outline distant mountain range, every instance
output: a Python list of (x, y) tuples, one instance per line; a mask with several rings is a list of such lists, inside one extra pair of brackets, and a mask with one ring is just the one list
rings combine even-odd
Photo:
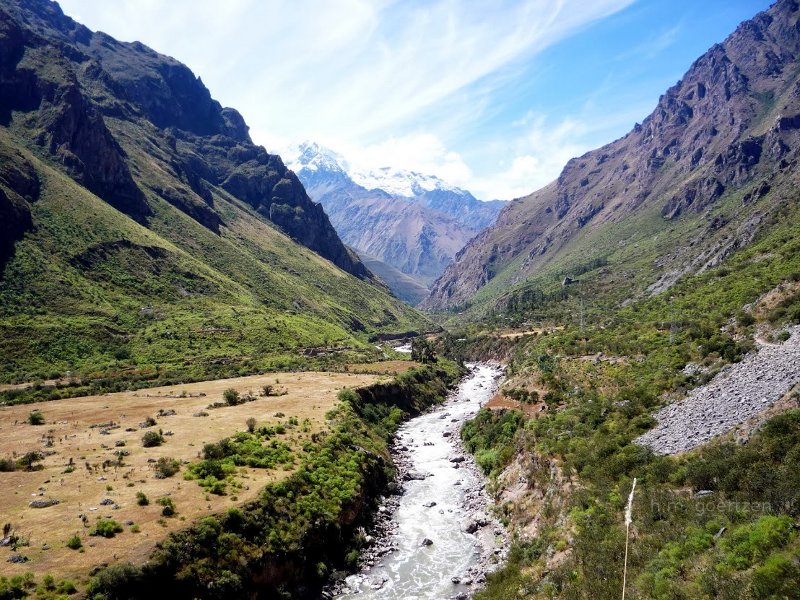
[(782, 0), (742, 25), (723, 43), (715, 45), (692, 65), (682, 79), (662, 96), (653, 112), (624, 137), (569, 161), (557, 179), (545, 187), (511, 203), (491, 226), (471, 241), (433, 286), (431, 295), (420, 305), (427, 309), (483, 312), (552, 293), (565, 276), (577, 277), (608, 295), (613, 288), (621, 300), (665, 291), (684, 275), (705, 272), (791, 216), (790, 208), (796, 207), (800, 153), (800, 10), (796, 1)]
[(469, 240), (492, 223), (506, 202), (500, 201), (481, 202), (467, 191), (451, 186), (434, 176), (387, 167), (364, 172), (352, 168), (342, 156), (315, 143), (307, 142), (300, 145), (287, 166), (295, 172), (312, 198), (323, 205), (334, 227), (344, 242), (355, 249), (373, 272), (380, 276), (401, 299), (414, 304), (427, 295), (427, 288), (442, 272)]

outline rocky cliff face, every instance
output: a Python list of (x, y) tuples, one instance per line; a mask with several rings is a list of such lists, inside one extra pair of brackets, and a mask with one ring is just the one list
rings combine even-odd
[[(360, 253), (383, 262), (426, 287), (438, 277), (460, 249), (476, 234), (493, 221), (504, 202), (481, 202), (466, 191), (446, 186), (438, 178), (388, 169), (365, 174), (351, 174), (346, 161), (335, 153), (311, 143), (301, 144), (299, 156), (291, 165), (311, 196), (322, 204), (341, 238)], [(402, 289), (393, 288), (401, 297), (408, 299), (406, 286)], [(371, 186), (386, 186), (368, 188), (356, 182), (354, 178)], [(390, 278), (390, 285), (398, 278)]]
[[(214, 190), (230, 193), (298, 241), (349, 272), (365, 279), (371, 276), (364, 266), (345, 248), (320, 206), (311, 201), (297, 178), (278, 158), (252, 143), (244, 120), (234, 109), (222, 108), (196, 76), (186, 66), (139, 43), (121, 43), (102, 33), (94, 33), (64, 15), (56, 3), (45, 0), (6, 0), (0, 7), (0, 123), (57, 162), (73, 179), (140, 223), (146, 224), (153, 211), (146, 197), (152, 192), (217, 233), (225, 220), (214, 208)], [(130, 154), (147, 154), (164, 177), (142, 176)]]
[[(680, 274), (712, 266), (753, 237), (759, 214), (766, 214), (782, 203), (794, 186), (800, 139), (800, 106), (798, 2), (783, 0), (740, 26), (725, 42), (714, 46), (693, 64), (683, 78), (663, 95), (653, 113), (622, 138), (570, 161), (555, 182), (505, 208), (495, 224), (464, 248), (434, 286), (423, 306), (436, 310), (464, 305), (475, 293), (498, 276), (510, 284), (521, 282), (571, 253), (604, 254), (613, 258), (614, 248), (607, 238), (618, 224), (659, 213), (665, 244), (655, 249), (651, 291), (659, 291)], [(677, 232), (704, 218), (705, 234), (696, 236), (690, 243), (676, 245)], [(756, 220), (746, 228), (738, 217), (747, 212)]]
[(31, 164), (18, 152), (2, 143), (0, 147), (0, 269), (1, 271), (13, 251), (14, 243), (23, 237), (25, 232), (32, 229), (33, 225), (28, 203), (33, 202), (38, 198), (40, 190), (40, 182)]

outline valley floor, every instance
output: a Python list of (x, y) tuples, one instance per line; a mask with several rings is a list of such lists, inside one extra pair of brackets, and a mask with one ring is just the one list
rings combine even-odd
[[(90, 568), (103, 563), (144, 562), (158, 541), (202, 517), (253, 499), (266, 484), (289, 476), (298, 464), (296, 459), (272, 469), (237, 468), (236, 487), (225, 495), (208, 494), (196, 481), (183, 480), (187, 463), (200, 460), (204, 445), (245, 430), (247, 418), (254, 417), (258, 426), (285, 427), (285, 433), (274, 437), (295, 451), (314, 434), (326, 428), (326, 414), (338, 403), (337, 394), (341, 388), (369, 385), (383, 378), (373, 372), (396, 373), (414, 364), (409, 360), (358, 366), (373, 373), (338, 373), (322, 372), (280, 373), (211, 381), (0, 408), (0, 458), (17, 458), (33, 450), (45, 454), (39, 470), (2, 473), (4, 493), (0, 494), (0, 514), (28, 544), (13, 551), (8, 547), (0, 548), (4, 575), (28, 573), (75, 577), (87, 574)], [(99, 519), (113, 519), (126, 527), (111, 538), (88, 535)], [(182, 462), (181, 471), (172, 477), (157, 478), (155, 463), (164, 456)], [(223, 392), (231, 388), (256, 399), (236, 406), (224, 405)], [(142, 435), (149, 431), (163, 431), (165, 444), (150, 448), (142, 447)], [(162, 518), (157, 498), (170, 497), (177, 508), (175, 517)], [(33, 426), (27, 421), (32, 409), (40, 410), (46, 422)], [(82, 550), (67, 549), (66, 542), (75, 534), (82, 541)], [(43, 508), (32, 508), (31, 502), (53, 499), (59, 503)], [(137, 506), (138, 491), (149, 496), (149, 506)], [(13, 555), (25, 556), (29, 561), (17, 564), (5, 562)], [(264, 385), (271, 385), (276, 396), (261, 396)], [(141, 426), (149, 416), (158, 423), (149, 427)], [(117, 465), (118, 451), (127, 453)], [(209, 408), (214, 402), (224, 406)]]

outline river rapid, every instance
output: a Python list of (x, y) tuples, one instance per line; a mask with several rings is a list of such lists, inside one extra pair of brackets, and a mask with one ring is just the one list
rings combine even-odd
[(485, 580), (485, 574), (498, 566), (503, 560), (508, 544), (505, 530), (487, 511), (490, 500), (484, 491), (484, 479), (475, 466), (473, 458), (461, 447), (459, 433), (464, 422), (473, 416), (495, 394), (502, 375), (501, 368), (488, 364), (476, 364), (443, 403), (430, 412), (410, 420), (399, 430), (394, 446), (395, 460), (399, 467), (402, 493), (386, 499), (379, 509), (385, 516), (378, 524), (378, 532), (364, 556), (360, 573), (347, 578), (338, 598), (357, 600), (400, 600), (465, 598)]

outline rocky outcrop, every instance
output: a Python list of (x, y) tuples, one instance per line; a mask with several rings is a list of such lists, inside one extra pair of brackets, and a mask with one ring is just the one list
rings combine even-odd
[[(786, 196), (797, 184), (795, 173), (800, 145), (796, 117), (800, 112), (800, 83), (796, 76), (800, 54), (800, 34), (798, 30), (798, 4), (792, 0), (781, 0), (768, 10), (740, 26), (724, 43), (715, 45), (692, 65), (684, 77), (661, 97), (653, 113), (624, 137), (569, 161), (556, 181), (505, 208), (494, 225), (469, 243), (433, 287), (429, 298), (420, 305), (430, 309), (450, 309), (467, 304), (476, 291), (500, 275), (508, 286), (523, 281), (571, 253), (572, 263), (603, 251), (609, 254), (617, 248), (607, 241), (615, 226), (633, 218), (650, 219), (653, 214), (661, 213), (663, 233), (682, 227), (674, 223), (681, 218), (703, 218), (710, 209), (735, 216), (742, 204), (723, 204), (724, 199), (748, 193), (746, 205), (752, 210), (755, 198), (774, 207), (784, 201), (776, 190), (783, 189)], [(703, 248), (708, 240), (736, 234), (723, 225), (685, 247), (674, 248), (675, 235), (661, 236), (665, 246), (655, 248), (655, 261), (669, 254), (670, 260), (660, 260), (659, 268), (684, 269)]]
[(40, 190), (40, 183), (33, 166), (15, 149), (0, 144), (0, 272), (13, 253), (15, 242), (22, 238), (25, 233), (33, 228), (33, 224), (29, 204), (38, 198)]

